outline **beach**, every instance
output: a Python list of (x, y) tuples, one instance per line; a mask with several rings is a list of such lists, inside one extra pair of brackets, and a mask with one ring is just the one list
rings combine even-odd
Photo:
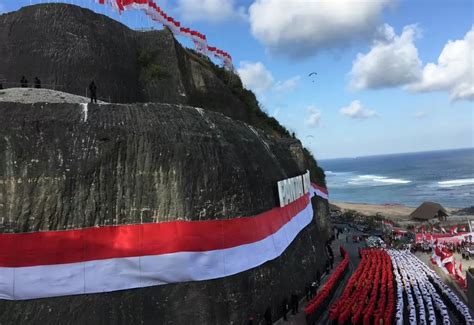
[[(361, 214), (369, 216), (372, 215), (380, 214), (387, 218), (395, 221), (400, 220), (407, 220), (409, 216), (416, 208), (400, 204), (376, 204), (354, 203), (343, 202), (335, 201), (330, 202), (345, 211), (352, 210), (359, 212)], [(456, 208), (450, 208), (444, 207), (450, 214), (456, 211)]]

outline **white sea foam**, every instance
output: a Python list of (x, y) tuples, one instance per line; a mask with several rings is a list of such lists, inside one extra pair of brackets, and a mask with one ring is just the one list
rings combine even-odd
[(348, 181), (348, 184), (353, 185), (378, 186), (376, 185), (395, 185), (408, 184), (412, 182), (409, 180), (394, 178), (389, 178), (384, 176), (372, 175), (359, 175), (358, 177), (352, 178)]
[(336, 176), (339, 175), (345, 175), (353, 173), (351, 172), (335, 172), (328, 170), (324, 172), (326, 173), (324, 174), (328, 175), (332, 175)]
[(438, 182), (439, 187), (453, 187), (469, 185), (474, 185), (474, 178), (470, 178), (468, 179), (460, 179), (444, 181)]

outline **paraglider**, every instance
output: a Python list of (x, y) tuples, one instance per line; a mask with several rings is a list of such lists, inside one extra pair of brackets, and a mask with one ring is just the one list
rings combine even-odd
[[(316, 72), (312, 72), (307, 76), (310, 78), (313, 76), (317, 76), (317, 73)], [(313, 77), (312, 81), (314, 84), (315, 81)]]

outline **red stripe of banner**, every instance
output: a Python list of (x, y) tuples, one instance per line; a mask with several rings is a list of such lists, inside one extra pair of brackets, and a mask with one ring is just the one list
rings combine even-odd
[(311, 183), (314, 188), (316, 188), (322, 192), (326, 194), (328, 194), (328, 190), (327, 189), (316, 184), (315, 183)]
[(252, 217), (244, 217), (225, 220), (197, 221), (180, 221), (134, 225), (110, 226), (63, 231), (56, 231), (14, 234), (0, 234), (0, 267), (20, 267), (44, 265), (62, 264), (113, 258), (153, 255), (181, 252), (197, 252), (229, 248), (255, 242), (263, 239), (276, 232), (307, 206), (309, 202), (309, 193), (283, 208), (276, 208)]

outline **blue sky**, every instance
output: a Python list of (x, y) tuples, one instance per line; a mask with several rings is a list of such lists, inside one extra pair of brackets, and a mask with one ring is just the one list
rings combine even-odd
[[(235, 66), (248, 88), (255, 90), (265, 110), (294, 132), (318, 159), (468, 147), (474, 146), (474, 31), (473, 2), (466, 0), (364, 0), (334, 0), (330, 1), (308, 0), (154, 0), (157, 4), (186, 25), (207, 35), (209, 43), (229, 52), (233, 57)], [(109, 15), (133, 27), (152, 27), (144, 14), (128, 12), (119, 17), (108, 8), (95, 5), (92, 0), (62, 1), (74, 3)], [(15, 10), (24, 5), (46, 1), (0, 0), (0, 10), (6, 11)], [(318, 76), (309, 78), (308, 74), (314, 70)], [(191, 46), (185, 39), (178, 39), (187, 46)]]

